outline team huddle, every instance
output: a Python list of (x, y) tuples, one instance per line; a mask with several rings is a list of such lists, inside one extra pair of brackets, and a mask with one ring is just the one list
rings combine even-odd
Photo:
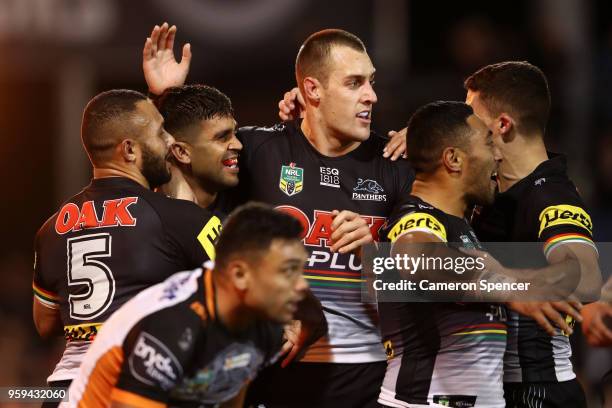
[[(586, 398), (572, 367), (570, 337), (578, 320), (591, 345), (611, 346), (612, 332), (601, 316), (612, 314), (610, 283), (603, 287), (590, 214), (568, 175), (564, 156), (547, 151), (543, 140), (550, 110), (550, 92), (542, 70), (526, 62), (504, 62), (483, 67), (465, 80), (466, 102), (438, 101), (422, 106), (411, 117), (406, 128), (383, 138), (371, 131), (375, 69), (361, 40), (349, 32), (331, 28), (312, 34), (300, 47), (295, 64), (297, 86), (278, 103), (282, 123), (269, 127), (238, 127), (230, 99), (219, 90), (203, 84), (184, 85), (192, 56), (189, 44), (184, 45), (180, 64), (173, 54), (176, 26), (155, 26), (143, 49), (143, 68), (150, 96), (129, 90), (110, 90), (97, 95), (84, 108), (81, 139), (93, 167), (92, 182), (64, 204), (39, 230), (35, 239), (33, 322), (42, 337), (65, 335), (66, 348), (47, 384), (70, 388), (64, 407), (93, 407), (587, 407)], [(389, 242), (396, 254), (414, 245), (439, 243), (449, 253), (459, 253), (461, 247), (487, 251), (487, 242), (539, 242), (545, 267), (515, 270), (490, 262), (486, 273), (499, 281), (520, 281), (531, 275), (570, 285), (571, 298), (533, 301), (403, 302), (362, 302), (362, 247), (373, 242)]]

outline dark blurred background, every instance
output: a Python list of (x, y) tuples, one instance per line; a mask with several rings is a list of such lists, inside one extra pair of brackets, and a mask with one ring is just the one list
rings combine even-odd
[[(612, 2), (604, 0), (427, 1), (379, 0), (157, 0), (135, 1), (107, 0), (0, 0), (0, 171), (6, 183), (0, 204), (3, 238), (0, 248), (0, 323), (0, 385), (43, 385), (62, 351), (63, 341), (42, 342), (34, 331), (31, 315), (32, 240), (36, 231), (62, 201), (88, 183), (91, 173), (78, 136), (82, 110), (87, 101), (100, 91), (122, 87), (146, 91), (141, 68), (141, 48), (153, 25), (167, 21), (178, 26), (177, 53), (184, 42), (191, 42), (194, 56), (188, 82), (202, 82), (218, 87), (232, 99), (240, 125), (270, 125), (277, 121), (277, 102), (285, 91), (294, 86), (293, 63), (299, 46), (308, 35), (322, 28), (339, 27), (355, 33), (365, 42), (377, 70), (376, 90), (380, 99), (374, 110), (375, 130), (382, 133), (403, 127), (412, 112), (420, 105), (438, 99), (464, 99), (463, 79), (482, 65), (508, 59), (527, 60), (541, 67), (549, 78), (554, 103), (547, 135), (550, 150), (568, 153), (571, 174), (590, 207), (599, 241), (612, 241), (612, 35)], [(596, 386), (601, 373), (612, 366), (610, 350), (588, 349), (579, 334), (575, 335), (575, 363), (581, 381), (588, 391), (593, 407), (598, 407)]]

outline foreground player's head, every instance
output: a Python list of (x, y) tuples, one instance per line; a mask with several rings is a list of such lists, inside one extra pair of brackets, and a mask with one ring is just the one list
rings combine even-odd
[(81, 134), (83, 144), (93, 166), (97, 169), (109, 168), (130, 174), (136, 174), (145, 179), (151, 189), (171, 180), (167, 159), (170, 145), (174, 140), (163, 128), (163, 118), (150, 100), (141, 93), (130, 90), (110, 90), (97, 95), (87, 105), (83, 114)]
[(292, 319), (298, 303), (303, 297), (308, 286), (302, 273), (307, 257), (307, 253), (301, 241), (302, 226), (295, 218), (262, 204), (249, 203), (236, 209), (230, 216), (225, 224), (216, 247), (215, 271), (221, 278), (220, 284), (227, 284), (237, 293), (247, 311), (253, 312), (257, 315), (281, 323), (285, 323)]
[(466, 102), (472, 106), (475, 112), (494, 133), (496, 139), (500, 136), (503, 141), (507, 143), (517, 136), (525, 138), (537, 138), (541, 139), (544, 135), (549, 115), (551, 100), (550, 93), (546, 77), (539, 68), (527, 62), (509, 61), (485, 66), (466, 79), (464, 85), (467, 91)]
[(465, 197), (466, 204), (489, 204), (493, 201), (496, 184), (495, 178), (500, 157), (498, 149), (493, 144), (492, 133), (474, 113), (470, 106), (461, 102), (437, 101), (426, 105), (418, 109), (409, 120), (407, 128), (407, 148), (408, 160), (414, 168), (418, 180), (441, 180), (445, 188), (451, 186)]
[(196, 179), (198, 183), (209, 191), (214, 192), (234, 186), (238, 183), (238, 158), (242, 145), (236, 137), (236, 123), (230, 99), (217, 89), (203, 85), (187, 85), (167, 89), (157, 101), (157, 105), (165, 121), (165, 129), (175, 137), (176, 141), (172, 148), (173, 155), (182, 172), (190, 175)]
[(335, 136), (344, 140), (364, 141), (369, 137), (373, 103), (377, 103), (377, 97), (372, 86), (375, 70), (362, 41), (351, 33), (337, 29), (327, 29), (312, 34), (303, 44), (298, 53), (295, 68), (296, 80), (306, 103), (306, 114), (316, 113), (317, 117)]

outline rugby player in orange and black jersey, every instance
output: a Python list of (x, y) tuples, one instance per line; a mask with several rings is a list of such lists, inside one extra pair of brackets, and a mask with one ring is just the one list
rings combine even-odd
[[(283, 325), (291, 321), (301, 301), (305, 298), (308, 286), (302, 274), (307, 254), (300, 239), (301, 226), (296, 219), (260, 204), (249, 204), (231, 213), (217, 244), (217, 261), (191, 271), (178, 272), (163, 282), (142, 292), (119, 309), (105, 324), (84, 359), (79, 372), (69, 391), (69, 406), (78, 407), (124, 406), (135, 407), (206, 407), (231, 402), (231, 406), (241, 406), (245, 388), (261, 367), (277, 359), (283, 345)], [(312, 304), (310, 311), (322, 323), (323, 314), (319, 304)]]
[[(504, 407), (502, 383), (503, 367), (503, 357), (506, 346), (506, 311), (503, 305), (480, 303), (419, 303), (379, 302), (378, 306), (382, 336), (388, 359), (388, 367), (379, 398), (381, 404), (391, 407), (407, 407), (433, 404), (458, 407)], [(409, 203), (397, 208), (389, 218), (388, 226), (380, 231), (382, 240), (394, 242), (404, 234), (414, 232), (425, 232), (433, 235), (450, 246), (482, 249), (480, 242), (465, 218), (460, 218), (446, 213), (432, 206), (415, 196), (410, 196)]]
[[(543, 256), (547, 257), (555, 248), (568, 243), (580, 243), (594, 248), (592, 220), (576, 187), (568, 176), (565, 156), (548, 152), (549, 159), (540, 164), (534, 171), (504, 192), (497, 194), (493, 205), (478, 210), (473, 217), (472, 224), (482, 242), (543, 242)], [(541, 395), (545, 392), (553, 399), (567, 396), (571, 400), (565, 400), (565, 404), (572, 403), (576, 406), (586, 406), (583, 393), (575, 379), (570, 358), (572, 354), (569, 337), (557, 328), (556, 335), (551, 337), (534, 320), (510, 311), (508, 325), (508, 347), (504, 363), (504, 380), (509, 404), (514, 398), (521, 400), (528, 391), (520, 389), (519, 383), (528, 383), (533, 393)], [(534, 387), (534, 383), (549, 386)]]
[(83, 356), (104, 321), (123, 304), (142, 290), (162, 281), (177, 271), (198, 267), (214, 256), (214, 243), (220, 231), (221, 225), (219, 218), (188, 201), (171, 199), (154, 192), (127, 178), (111, 177), (92, 180), (91, 184), (78, 194), (67, 201), (39, 230), (35, 238), (36, 256), (33, 287), (36, 299), (47, 306), (59, 309), (67, 343), (65, 352), (48, 381), (53, 382), (73, 379)]
[(197, 270), (176, 273), (165, 281), (150, 288), (134, 298), (109, 319), (99, 337), (94, 343), (70, 389), (69, 407), (89, 407), (108, 406), (114, 401), (132, 406), (211, 407), (235, 397), (248, 381), (252, 380), (261, 367), (277, 360), (282, 345), (283, 325), (261, 320), (238, 333), (227, 328), (219, 317), (211, 269)]

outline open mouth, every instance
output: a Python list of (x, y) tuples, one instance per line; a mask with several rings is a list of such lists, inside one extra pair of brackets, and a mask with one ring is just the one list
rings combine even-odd
[(491, 174), (491, 180), (495, 182), (497, 182), (498, 178), (497, 179), (498, 175), (497, 171), (493, 171)]
[(222, 164), (226, 167), (232, 169), (238, 169), (238, 156), (234, 156), (236, 157), (229, 158), (222, 161)]
[(365, 110), (360, 112), (355, 116), (358, 117), (358, 118), (366, 121), (370, 121), (371, 119), (371, 111), (369, 110)]

